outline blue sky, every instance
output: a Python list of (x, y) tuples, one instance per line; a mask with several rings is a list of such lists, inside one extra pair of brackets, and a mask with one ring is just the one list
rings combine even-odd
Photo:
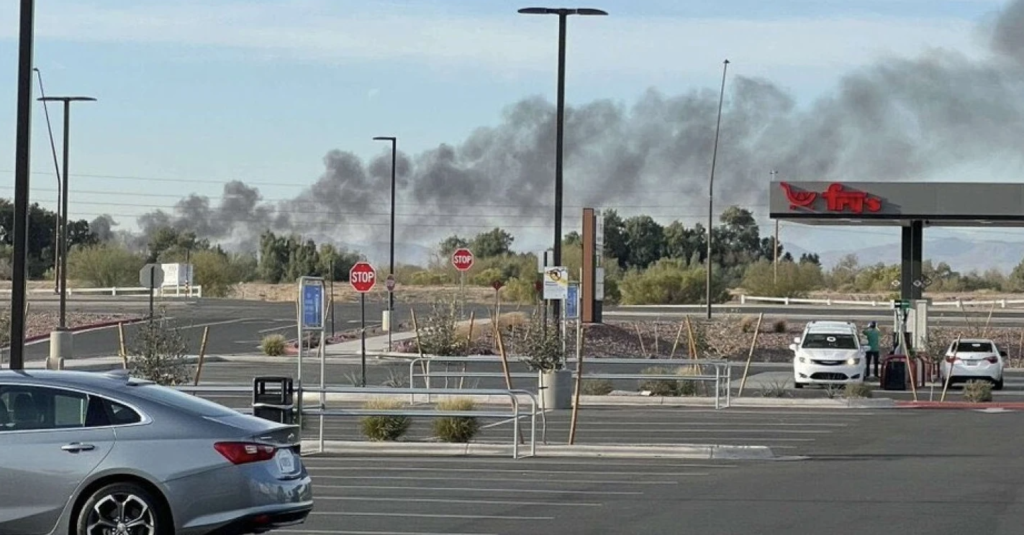
[[(505, 106), (531, 95), (554, 99), (557, 26), (553, 17), (526, 17), (514, 13), (531, 2), (468, 0), (400, 0), (378, 1), (322, 0), (50, 0), (38, 2), (36, 64), (42, 70), (47, 94), (82, 94), (97, 97), (99, 102), (75, 106), (72, 116), (72, 217), (89, 218), (108, 212), (125, 227), (134, 227), (134, 216), (160, 207), (169, 208), (181, 197), (193, 192), (217, 198), (225, 181), (239, 179), (258, 186), (266, 200), (292, 198), (322, 174), (324, 153), (336, 147), (369, 159), (387, 149), (369, 138), (378, 135), (399, 135), (402, 149), (412, 155), (444, 143), (459, 143), (476, 127), (498, 123)], [(947, 47), (976, 57), (985, 53), (978, 29), (1005, 3), (997, 0), (721, 0), (698, 2), (671, 0), (601, 0), (585, 5), (607, 9), (613, 16), (570, 19), (566, 97), (571, 105), (606, 98), (630, 104), (650, 87), (671, 95), (699, 88), (718, 88), (723, 57), (731, 59), (730, 73), (769, 78), (806, 104), (831, 91), (840, 75), (889, 55), (914, 56), (932, 47)], [(0, 2), (0, 159), (0, 195), (13, 193), (18, 2)], [(32, 200), (53, 206), (56, 184), (42, 107), (34, 107)], [(812, 247), (821, 240), (805, 229), (794, 229), (790, 235)], [(61, 110), (51, 106), (50, 113), (59, 145)], [(882, 230), (872, 240), (888, 240), (897, 234)]]

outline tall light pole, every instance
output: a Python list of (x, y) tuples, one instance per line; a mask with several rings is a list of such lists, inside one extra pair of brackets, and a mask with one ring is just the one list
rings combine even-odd
[(727, 68), (730, 62), (727, 58), (723, 64), (723, 73), (718, 111), (718, 116), (715, 135), (713, 154), (709, 184), (709, 206), (707, 236), (706, 271), (706, 295), (707, 319), (712, 319), (712, 240), (713, 218), (713, 195), (714, 177), (717, 155), (721, 119)]
[(67, 271), (67, 261), (69, 244), (68, 235), (68, 200), (69, 178), (70, 112), (72, 102), (87, 102), (96, 101), (94, 97), (76, 96), (64, 96), (60, 97), (42, 97), (38, 100), (45, 102), (62, 102), (64, 106), (63, 161), (63, 175), (61, 197), (61, 236), (59, 247), (61, 260), (60, 265), (60, 290), (59, 323), (58, 329), (51, 334), (50, 347), (51, 365), (55, 366), (59, 358), (70, 358), (73, 352), (72, 348), (73, 338), (66, 325)]
[[(775, 219), (775, 228), (773, 246), (773, 284), (777, 285), (778, 267), (779, 245), (778, 246), (779, 236), (779, 225), (780, 219)], [(772, 182), (776, 181), (778, 171), (773, 169), (770, 172)]]
[[(556, 127), (555, 183), (554, 232), (554, 244), (552, 261), (556, 267), (561, 265), (562, 240), (563, 186), (563, 156), (565, 81), (565, 64), (567, 17), (571, 15), (596, 16), (605, 16), (609, 14), (603, 10), (587, 8), (551, 8), (533, 7), (520, 9), (517, 13), (531, 15), (557, 15), (559, 20), (558, 67), (557, 96)], [(559, 321), (560, 311), (557, 301), (553, 301), (552, 312), (556, 327), (561, 336), (561, 325)]]
[(24, 358), (27, 264), (28, 242), (28, 212), (30, 200), (30, 162), (32, 79), (35, 1), (31, 0), (20, 0), (17, 96), (15, 175), (11, 310), (10, 333), (10, 370), (20, 370), (24, 368)]
[[(61, 198), (60, 194), (61, 188), (61, 171), (59, 166), (47, 104), (43, 101), (43, 106), (55, 169), (58, 191), (57, 205), (54, 229), (54, 293), (59, 295), (60, 267), (60, 255), (58, 251), (60, 236), (61, 206)], [(34, 68), (39, 84), (41, 97), (46, 97), (40, 69)]]
[[(397, 138), (389, 136), (377, 136), (372, 139), (376, 141), (389, 141), (391, 144), (391, 196), (390, 219), (390, 246), (389, 275), (394, 276), (395, 246), (395, 210), (396, 188), (396, 158)], [(391, 324), (394, 307), (394, 293), (389, 290), (388, 295), (387, 325), (388, 325), (389, 340), (388, 347), (391, 352), (391, 334), (393, 329)]]

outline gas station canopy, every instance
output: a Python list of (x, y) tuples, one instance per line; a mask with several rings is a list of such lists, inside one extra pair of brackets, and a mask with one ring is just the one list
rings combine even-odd
[(811, 225), (869, 226), (902, 226), (902, 273), (899, 285), (902, 300), (921, 300), (923, 288), (929, 284), (921, 272), (923, 228), (929, 226), (964, 227), (1024, 227), (1024, 184), (1002, 183), (901, 182), (799, 182), (778, 181), (770, 183), (769, 218)]

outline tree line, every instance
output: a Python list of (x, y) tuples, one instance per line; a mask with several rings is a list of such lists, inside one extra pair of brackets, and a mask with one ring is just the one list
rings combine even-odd
[[(362, 258), (360, 254), (298, 236), (263, 232), (255, 252), (229, 252), (194, 233), (166, 227), (152, 233), (141, 250), (132, 250), (123, 244), (101, 241), (84, 220), (69, 222), (70, 242), (69, 277), (77, 282), (102, 287), (138, 285), (138, 272), (145, 263), (191, 262), (194, 266), (195, 284), (202, 285), (206, 296), (228, 296), (235, 284), (244, 282), (289, 283), (302, 276), (315, 276), (346, 282), (350, 268)], [(855, 293), (894, 293), (892, 281), (900, 279), (900, 266), (883, 264), (861, 265), (855, 255), (848, 256), (826, 271), (815, 253), (795, 258), (770, 236), (762, 236), (751, 211), (735, 206), (725, 210), (712, 230), (712, 294), (715, 301), (726, 301), (736, 289), (752, 295), (801, 297), (819, 289)], [(664, 226), (645, 214), (622, 219), (615, 210), (603, 211), (605, 287), (607, 301), (627, 303), (704, 303), (706, 289), (707, 231), (700, 223), (689, 227), (676, 220)], [(450, 264), (450, 255), (456, 248), (469, 247), (477, 258), (465, 281), (482, 287), (500, 284), (507, 299), (526, 302), (536, 300), (537, 260), (535, 253), (516, 251), (514, 235), (497, 227), (470, 237), (451, 235), (437, 244), (435, 257), (424, 266), (399, 264), (395, 273), (400, 285), (446, 285), (459, 283), (460, 275)], [(923, 272), (932, 282), (927, 291), (945, 292), (986, 290), (1024, 293), (1024, 261), (1006, 276), (994, 269), (984, 273), (959, 273), (946, 263), (923, 262)], [(30, 209), (29, 274), (32, 279), (53, 278), (55, 214), (34, 204)], [(563, 263), (575, 279), (582, 265), (582, 238), (572, 231), (563, 240)], [(12, 205), (0, 199), (0, 260), (9, 260), (11, 252)], [(772, 265), (778, 254), (779, 266)]]

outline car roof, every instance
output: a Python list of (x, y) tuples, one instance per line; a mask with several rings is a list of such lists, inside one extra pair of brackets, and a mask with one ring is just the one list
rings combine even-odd
[[(961, 338), (959, 341), (960, 344), (986, 343), (995, 345), (994, 341), (990, 339), (976, 338)], [(956, 343), (955, 339), (952, 343)]]
[(812, 321), (807, 324), (806, 330), (811, 333), (856, 333), (856, 327), (852, 322), (834, 321)]
[(88, 389), (107, 394), (112, 394), (124, 391), (125, 387), (132, 382), (139, 383), (138, 379), (130, 378), (125, 370), (116, 370), (109, 372), (91, 372), (63, 370), (59, 371), (49, 370), (0, 370), (0, 382), (8, 382), (15, 381), (22, 384), (49, 385)]

